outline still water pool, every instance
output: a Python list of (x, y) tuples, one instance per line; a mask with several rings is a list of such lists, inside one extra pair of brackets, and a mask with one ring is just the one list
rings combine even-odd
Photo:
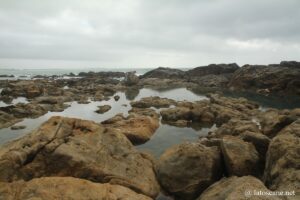
[[(4, 143), (22, 136), (30, 132), (38, 127), (52, 116), (61, 116), (79, 118), (88, 120), (92, 120), (96, 122), (101, 122), (110, 118), (121, 112), (126, 116), (131, 108), (130, 101), (135, 100), (133, 101), (139, 100), (144, 97), (156, 96), (170, 98), (179, 101), (187, 100), (188, 101), (194, 101), (206, 99), (204, 95), (194, 93), (184, 88), (180, 88), (168, 90), (160, 91), (144, 88), (144, 89), (121, 92), (114, 94), (120, 96), (120, 99), (116, 102), (113, 97), (106, 101), (92, 101), (88, 104), (79, 104), (76, 102), (72, 102), (68, 103), (70, 106), (62, 112), (50, 112), (36, 119), (25, 119), (21, 122), (20, 122), (15, 125), (25, 125), (27, 128), (20, 130), (12, 130), (9, 128), (0, 129), (0, 144)], [(195, 140), (202, 135), (206, 135), (210, 128), (195, 129), (187, 127), (181, 128), (164, 124), (160, 124), (160, 126), (152, 137), (150, 141), (142, 145), (137, 146), (138, 149), (149, 152), (158, 157), (166, 148), (184, 141), (191, 141)], [(100, 105), (111, 105), (112, 109), (102, 115), (95, 112)]]

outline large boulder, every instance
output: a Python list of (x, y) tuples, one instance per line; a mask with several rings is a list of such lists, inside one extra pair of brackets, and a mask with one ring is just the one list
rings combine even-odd
[(27, 182), (22, 181), (18, 181), (10, 183), (0, 183), (0, 199), (11, 200), (39, 199), (46, 199), (50, 200), (55, 199), (76, 199), (111, 200), (116, 200), (120, 199), (129, 200), (152, 200), (148, 197), (137, 193), (133, 191), (128, 188), (118, 185), (95, 183), (85, 180), (76, 178), (68, 177), (46, 177), (42, 178), (38, 178)]
[(175, 196), (176, 199), (194, 199), (211, 184), (220, 179), (223, 173), (221, 161), (221, 157), (220, 152), (217, 147), (207, 147), (199, 143), (184, 143), (167, 149), (159, 159), (157, 170), (157, 176), (162, 187), (169, 193)]
[(261, 65), (246, 65), (237, 70), (233, 75), (229, 84), (228, 85), (231, 89), (236, 90), (255, 90), (253, 91), (261, 90), (265, 90), (269, 92), (277, 93), (277, 92), (294, 94), (300, 94), (300, 62), (292, 63), (285, 62), (278, 65), (267, 65), (269, 66)]
[(153, 161), (143, 154), (139, 153), (125, 136), (114, 132), (94, 122), (72, 118), (56, 117), (52, 117), (40, 127), (24, 137), (6, 144), (0, 148), (0, 181), (5, 182), (9, 182), (19, 180), (29, 180), (40, 177), (49, 176), (69, 176), (86, 179), (95, 182), (117, 184), (128, 187), (137, 192), (154, 198), (159, 193), (159, 187), (155, 175)]
[(136, 114), (132, 113), (128, 115), (130, 116), (124, 117), (122, 113), (117, 115), (112, 118), (102, 122), (102, 124), (106, 127), (111, 128), (117, 133), (123, 134), (134, 144), (140, 144), (144, 143), (149, 140), (159, 126), (159, 121), (157, 117), (152, 117), (144, 115)]
[(232, 176), (233, 175), (239, 176), (252, 175), (259, 176), (261, 172), (262, 169), (259, 169), (260, 165), (259, 161), (260, 161), (258, 152), (256, 150), (253, 144), (244, 141), (238, 138), (231, 136), (224, 136), (221, 142), (221, 148), (225, 163), (226, 170), (228, 174), (228, 175)]
[(300, 191), (300, 121), (299, 119), (282, 130), (277, 136), (272, 139), (267, 153), (266, 162), (266, 166), (265, 170), (264, 175), (265, 184), (272, 190), (281, 190), (279, 191), (288, 190), (288, 191), (293, 190), (299, 193)]
[(266, 188), (262, 182), (258, 179), (251, 176), (247, 176), (239, 177), (233, 176), (228, 178), (224, 178), (217, 182), (212, 185), (203, 192), (197, 200), (225, 200), (223, 199), (230, 200), (243, 200), (247, 199), (260, 200), (278, 200), (280, 199), (273, 195), (259, 195), (259, 191), (266, 193), (271, 191)]
[(240, 138), (245, 141), (248, 142), (252, 143), (255, 147), (260, 156), (262, 162), (264, 163), (266, 154), (268, 149), (269, 144), (271, 140), (268, 137), (261, 133), (257, 132), (246, 131), (239, 135), (239, 139)]
[(152, 78), (169, 79), (174, 79), (183, 78), (184, 75), (184, 71), (177, 69), (168, 68), (164, 67), (159, 67), (155, 69), (147, 72), (141, 76), (139, 77), (142, 78)]

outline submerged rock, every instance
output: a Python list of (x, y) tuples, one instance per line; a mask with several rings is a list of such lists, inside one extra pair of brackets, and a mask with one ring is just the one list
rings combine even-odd
[(10, 127), (12, 131), (13, 130), (17, 130), (24, 129), (27, 127), (24, 125), (15, 125)]
[(102, 114), (109, 111), (111, 108), (111, 106), (109, 105), (105, 105), (101, 106), (98, 106), (99, 109), (94, 112), (101, 114)]
[(138, 152), (124, 135), (113, 132), (100, 125), (90, 121), (71, 118), (57, 117), (52, 117), (40, 127), (24, 137), (6, 144), (0, 147), (0, 181), (7, 182), (22, 180), (28, 181), (35, 178), (49, 176), (59, 176), (64, 177), (69, 176), (86, 179), (95, 182), (117, 184), (130, 188), (135, 191), (154, 198), (159, 193), (159, 187), (155, 177), (153, 162), (144, 155)]
[(169, 193), (173, 195), (178, 199), (195, 199), (203, 191), (210, 185), (221, 178), (223, 171), (221, 165), (221, 157), (220, 152), (217, 147), (207, 147), (198, 143), (184, 143), (167, 149), (159, 159), (157, 170), (157, 176), (162, 187)]
[(68, 177), (46, 177), (42, 178), (37, 178), (27, 182), (22, 181), (18, 181), (10, 183), (0, 183), (0, 199), (13, 200), (36, 199), (76, 199), (111, 200), (123, 199), (126, 200), (151, 200), (151, 198), (135, 192), (128, 188), (119, 185), (109, 184), (94, 183), (90, 181), (76, 178)]
[(119, 95), (115, 95), (114, 98), (115, 101), (117, 101), (121, 98), (120, 97)]
[[(268, 190), (260, 180), (251, 176), (247, 176), (239, 177), (233, 176), (228, 178), (224, 178), (217, 182), (212, 185), (203, 192), (197, 200), (238, 200), (252, 199), (259, 200), (278, 200), (280, 199), (273, 195), (258, 195), (259, 190), (260, 191), (265, 192), (270, 192), (272, 191)], [(254, 192), (258, 192), (256, 196)]]

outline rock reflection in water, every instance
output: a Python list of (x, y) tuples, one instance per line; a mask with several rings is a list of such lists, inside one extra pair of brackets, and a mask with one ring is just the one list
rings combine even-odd
[[(134, 101), (139, 100), (144, 97), (155, 96), (170, 98), (179, 101), (185, 100), (192, 101), (201, 100), (207, 98), (204, 96), (195, 94), (183, 88), (179, 88), (165, 91), (159, 91), (145, 88), (139, 90), (135, 89), (125, 92), (117, 92), (115, 95), (121, 96), (119, 100), (115, 101), (113, 97), (106, 101), (92, 101), (88, 104), (79, 104), (76, 102), (69, 102), (70, 106), (62, 112), (50, 112), (36, 119), (26, 119), (16, 124), (17, 125), (25, 125), (27, 128), (20, 130), (12, 130), (9, 128), (0, 129), (0, 145), (6, 142), (22, 136), (29, 133), (53, 116), (61, 116), (79, 118), (88, 120), (92, 120), (96, 122), (101, 122), (110, 118), (119, 113), (123, 113), (124, 117), (128, 115), (128, 111), (132, 108), (129, 99), (133, 98)], [(200, 130), (196, 130), (192, 128), (188, 127), (181, 128), (168, 125), (161, 124), (160, 128), (157, 130), (152, 139), (143, 145), (137, 146), (138, 149), (149, 151), (158, 157), (168, 146), (186, 141), (196, 140), (200, 135), (207, 134), (208, 129), (204, 128)], [(102, 105), (109, 105), (113, 108), (107, 112), (102, 114), (97, 114), (95, 111)], [(159, 113), (159, 108), (155, 110)]]

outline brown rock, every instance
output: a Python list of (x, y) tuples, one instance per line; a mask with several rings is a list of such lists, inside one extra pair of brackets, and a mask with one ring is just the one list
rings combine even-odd
[(239, 176), (252, 175), (256, 175), (256, 176), (260, 175), (259, 168), (259, 155), (255, 148), (251, 143), (245, 142), (242, 140), (232, 136), (224, 136), (221, 143), (221, 148), (225, 163), (225, 165), (227, 172), (230, 176), (235, 175)]
[(224, 178), (219, 181), (215, 183), (205, 190), (197, 200), (225, 200), (223, 199), (230, 200), (243, 200), (247, 199), (260, 200), (278, 200), (280, 199), (275, 196), (261, 195), (255, 195), (256, 193), (254, 192), (260, 192), (258, 191), (266, 192), (270, 192), (272, 191), (268, 190), (260, 180), (251, 176), (246, 176), (240, 177), (232, 176), (234, 177)]
[(18, 104), (0, 108), (0, 110), (11, 114), (15, 116), (13, 117), (20, 118), (36, 118), (45, 114), (49, 111), (42, 106), (38, 104), (34, 103), (28, 103), (26, 104), (22, 103), (18, 103)]
[(265, 184), (272, 190), (289, 190), (287, 191), (294, 190), (299, 194), (300, 190), (300, 120), (298, 120), (288, 126), (278, 133), (277, 136), (272, 139), (267, 153), (266, 162), (266, 166), (265, 170), (264, 175)]
[(0, 129), (9, 127), (10, 126), (11, 126), (16, 123), (21, 121), (21, 119), (16, 118), (12, 115), (2, 111), (0, 111)]
[(237, 119), (233, 118), (235, 119), (231, 119), (226, 123), (221, 126), (221, 127), (216, 130), (216, 134), (221, 136), (224, 135), (228, 135), (237, 136), (242, 134), (247, 131), (254, 132), (260, 132), (259, 127), (255, 122), (248, 120)]
[(0, 181), (9, 182), (19, 180), (30, 180), (34, 178), (46, 176), (69, 176), (86, 179), (95, 182), (117, 184), (131, 188), (133, 190), (151, 197), (155, 197), (158, 193), (159, 187), (156, 181), (153, 162), (138, 152), (124, 135), (113, 132), (94, 122), (72, 118), (52, 117), (39, 128), (31, 133), (19, 139), (6, 144), (0, 148)]
[(94, 112), (101, 114), (102, 114), (110, 110), (111, 108), (111, 106), (109, 105), (105, 105), (101, 106), (98, 106), (99, 109)]
[(168, 121), (188, 120), (189, 122), (192, 118), (192, 114), (190, 109), (185, 107), (173, 107), (175, 108), (171, 108), (163, 110), (160, 113), (162, 117), (163, 120), (167, 122)]
[(45, 199), (49, 200), (60, 199), (82, 199), (105, 200), (116, 200), (120, 199), (129, 200), (151, 200), (151, 198), (135, 192), (125, 187), (118, 185), (95, 183), (85, 180), (76, 178), (68, 177), (46, 177), (42, 178), (33, 179), (27, 182), (20, 181), (9, 183), (0, 183), (0, 199), (11, 200), (38, 199)]
[(238, 137), (240, 138), (247, 142), (249, 142), (253, 144), (258, 152), (261, 158), (261, 160), (265, 160), (265, 158), (268, 148), (269, 144), (271, 140), (266, 136), (261, 133), (257, 132), (259, 133), (249, 131), (245, 131)]
[(221, 158), (220, 153), (217, 147), (206, 147), (198, 143), (184, 143), (170, 148), (163, 153), (159, 160), (157, 170), (157, 175), (162, 187), (169, 193), (173, 195), (178, 199), (193, 199), (196, 197), (210, 185), (219, 179), (223, 173), (221, 165)]
[(166, 98), (161, 98), (157, 96), (153, 97), (147, 97), (140, 99), (142, 100), (132, 102), (130, 103), (132, 107), (145, 108), (155, 107), (156, 108), (166, 108), (170, 106), (175, 104), (176, 102), (174, 100)]
[(15, 126), (11, 126), (11, 130), (17, 130), (24, 129), (27, 127), (24, 125), (13, 125)]
[(121, 98), (120, 97), (119, 95), (115, 95), (114, 97), (115, 101), (117, 101)]
[(125, 85), (130, 86), (137, 85), (139, 81), (139, 78), (136, 74), (135, 76), (135, 72), (128, 72), (125, 74), (125, 78), (124, 81)]
[(288, 114), (290, 113), (285, 113), (284, 111), (280, 111), (275, 109), (270, 109), (265, 112), (261, 114), (261, 123), (262, 129), (264, 134), (271, 138), (273, 138), (278, 132), (291, 123), (297, 119), (291, 115)]
[(115, 133), (116, 132), (122, 134), (123, 134), (134, 144), (140, 144), (144, 143), (149, 140), (159, 126), (159, 122), (158, 118), (148, 116), (144, 115), (135, 114), (131, 113), (128, 117), (125, 117), (121, 114), (119, 114), (114, 117), (103, 122), (101, 123), (105, 125), (105, 127), (112, 128), (113, 128)]

